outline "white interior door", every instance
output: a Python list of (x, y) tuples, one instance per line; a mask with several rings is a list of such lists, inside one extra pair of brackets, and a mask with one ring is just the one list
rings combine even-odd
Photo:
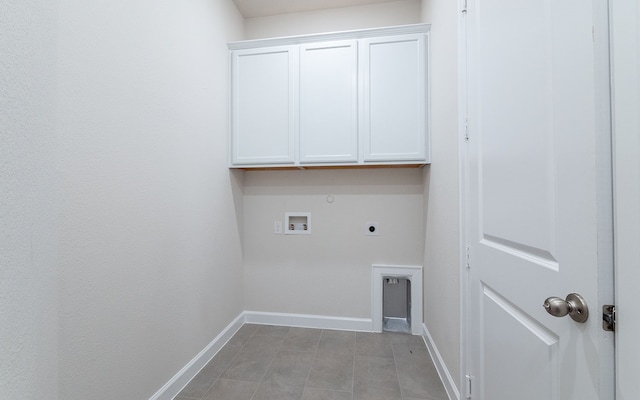
[[(468, 373), (471, 377), (471, 398), (490, 400), (581, 400), (613, 398), (613, 334), (602, 330), (601, 306), (612, 299), (610, 171), (607, 50), (606, 19), (606, 2), (577, 0), (469, 0), (466, 16), (467, 104), (469, 135), (466, 151), (465, 208), (469, 256), (467, 314)], [(564, 298), (570, 293), (580, 293), (589, 305), (590, 315), (585, 323), (574, 322), (569, 316), (555, 317), (546, 312), (542, 304), (550, 295)]]

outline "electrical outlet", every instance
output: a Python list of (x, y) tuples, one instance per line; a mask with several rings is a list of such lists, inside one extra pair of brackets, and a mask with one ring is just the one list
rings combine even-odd
[(378, 236), (379, 234), (379, 223), (377, 222), (367, 222), (365, 225), (365, 235), (370, 236)]
[(282, 222), (280, 221), (274, 221), (274, 226), (273, 233), (276, 234), (281, 234), (283, 233), (282, 226)]

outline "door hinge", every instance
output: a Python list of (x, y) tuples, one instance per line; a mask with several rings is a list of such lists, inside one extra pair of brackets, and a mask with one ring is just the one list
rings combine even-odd
[(465, 126), (464, 133), (464, 138), (467, 143), (469, 140), (469, 127), (468, 120), (466, 117), (464, 122)]
[(472, 397), (472, 377), (470, 374), (466, 374), (465, 376), (466, 380), (466, 390), (465, 398), (467, 399), (471, 399)]
[(466, 247), (466, 268), (469, 269), (470, 269), (470, 247), (468, 244)]
[(604, 331), (610, 331), (614, 332), (616, 329), (616, 309), (615, 305), (603, 305), (602, 309), (603, 313), (603, 319), (602, 326)]

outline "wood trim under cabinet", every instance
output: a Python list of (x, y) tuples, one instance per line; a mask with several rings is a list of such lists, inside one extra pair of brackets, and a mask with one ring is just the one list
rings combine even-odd
[(265, 171), (288, 170), (316, 170), (339, 169), (369, 169), (392, 168), (421, 168), (428, 164), (376, 164), (374, 165), (336, 165), (314, 166), (288, 166), (278, 167), (274, 166), (270, 167), (253, 167), (249, 166), (235, 167), (229, 168), (232, 169), (250, 171)]

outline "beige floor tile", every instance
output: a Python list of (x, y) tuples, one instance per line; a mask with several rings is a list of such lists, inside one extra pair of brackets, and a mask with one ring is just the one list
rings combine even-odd
[(264, 383), (261, 383), (252, 399), (253, 400), (300, 400), (304, 389), (304, 387), (295, 387), (287, 388), (283, 389), (270, 386)]
[(254, 335), (257, 330), (259, 326), (254, 324), (244, 324), (235, 334), (229, 341), (227, 344), (243, 345)]
[(335, 391), (331, 390), (305, 387), (301, 400), (352, 400), (352, 395), (350, 391)]
[(247, 341), (241, 351), (242, 352), (270, 352), (274, 354), (278, 352), (282, 347), (284, 343), (284, 337), (265, 335), (260, 335), (256, 334)]
[(272, 362), (262, 382), (268, 384), (271, 388), (284, 389), (299, 387), (304, 387), (306, 381), (309, 375), (314, 357), (314, 352), (302, 352), (283, 350), (280, 351)]
[(256, 335), (265, 335), (277, 337), (285, 337), (291, 328), (287, 326), (263, 325), (259, 325), (256, 332)]
[(448, 398), (436, 369), (432, 362), (429, 354), (426, 348), (398, 344), (393, 346), (395, 362), (397, 367), (398, 377), (402, 395), (406, 397), (410, 397), (434, 400), (447, 400)]
[(415, 346), (420, 347), (426, 347), (423, 337), (419, 335), (415, 335), (399, 333), (386, 333), (390, 338), (392, 344), (406, 344)]
[(401, 396), (400, 388), (395, 364), (393, 358), (379, 357), (356, 356), (354, 368), (354, 386), (353, 390), (354, 398), (363, 398), (379, 396), (385, 396), (391, 398)]
[(315, 357), (306, 386), (309, 387), (326, 389), (351, 392), (353, 387), (353, 378), (354, 358), (354, 354), (326, 353), (318, 352)]
[(236, 356), (222, 375), (221, 378), (247, 381), (258, 382), (264, 377), (272, 361), (275, 357), (274, 353), (270, 351), (263, 351), (265, 352), (256, 351), (246, 352), (242, 351), (236, 355)]
[(254, 382), (250, 382), (234, 380), (218, 379), (206, 394), (203, 400), (251, 400), (257, 388), (258, 384)]
[(201, 399), (213, 384), (218, 377), (227, 369), (233, 359), (243, 346), (236, 344), (226, 344), (215, 356), (189, 383), (179, 394), (179, 396), (195, 399)]
[(354, 392), (353, 399), (354, 400), (404, 400), (399, 396), (397, 396), (380, 393), (365, 393), (355, 394)]
[(197, 376), (193, 378), (185, 388), (181, 391), (176, 399), (182, 398), (197, 399), (201, 399), (204, 395), (210, 388), (218, 377), (208, 374), (202, 374), (202, 370)]
[(447, 400), (447, 395), (421, 336), (396, 333), (373, 333), (299, 328), (265, 325), (245, 324), (202, 371), (182, 391), (175, 400), (408, 400)]
[(344, 354), (349, 353), (353, 354), (355, 350), (355, 332), (330, 330), (323, 330), (320, 339), (317, 352), (327, 352)]
[(355, 354), (358, 355), (380, 357), (392, 358), (393, 356), (391, 341), (391, 335), (386, 334), (363, 332), (356, 332), (356, 339)]
[(316, 351), (319, 343), (322, 330), (318, 329), (298, 328), (291, 328), (287, 334), (284, 341), (283, 347), (288, 350), (305, 351)]

